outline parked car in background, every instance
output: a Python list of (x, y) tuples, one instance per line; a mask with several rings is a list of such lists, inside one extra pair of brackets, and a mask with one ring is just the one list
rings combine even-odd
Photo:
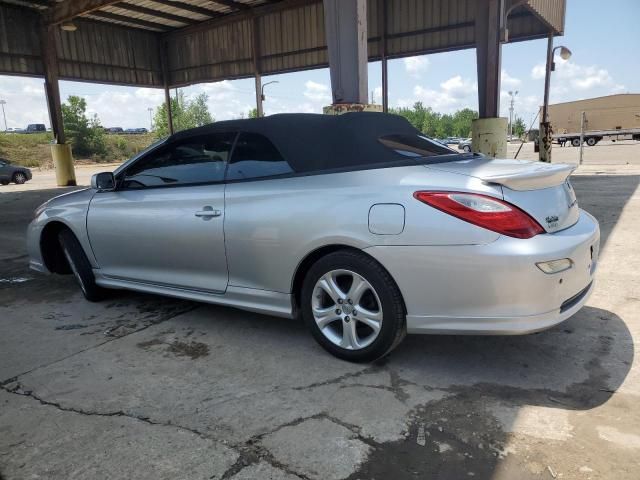
[(444, 143), (446, 145), (457, 145), (462, 139), (458, 137), (447, 137), (443, 139), (442, 138), (442, 143)]
[(472, 139), (470, 138), (469, 138), (461, 140), (458, 144), (458, 149), (462, 150), (465, 152), (471, 152), (472, 148)]
[(0, 157), (0, 184), (7, 185), (12, 182), (18, 184), (23, 184), (27, 181), (32, 179), (32, 175), (31, 170), (25, 167), (12, 165), (9, 160)]
[(430, 140), (401, 116), (359, 111), (342, 115), (282, 114), (262, 118), (224, 121), (178, 133), (157, 143), (111, 172), (96, 174), (90, 188), (56, 197), (38, 208), (28, 229), (27, 242), (31, 268), (43, 272), (74, 274), (87, 300), (100, 300), (105, 288), (128, 289), (230, 306), (290, 318), (301, 315), (317, 342), (332, 354), (351, 361), (371, 361), (386, 355), (409, 333), (488, 334), (522, 334), (550, 328), (578, 312), (592, 292), (599, 247), (599, 226), (593, 217), (579, 208), (569, 177), (575, 166), (511, 160), (495, 160), (478, 154), (460, 153)]
[(133, 128), (126, 128), (123, 133), (126, 134), (138, 134), (137, 129)]
[(47, 130), (45, 125), (43, 124), (29, 124), (25, 130), (24, 133), (29, 133), (27, 134), (36, 133), (45, 133)]
[(144, 128), (136, 128), (135, 131), (136, 134), (144, 134), (148, 133), (148, 129)]
[(105, 128), (105, 132), (111, 134), (119, 134), (123, 133), (123, 129), (120, 127), (108, 127), (110, 128)]

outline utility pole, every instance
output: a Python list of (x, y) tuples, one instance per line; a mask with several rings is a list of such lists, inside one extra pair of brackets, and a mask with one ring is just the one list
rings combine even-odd
[(581, 117), (581, 126), (580, 143), (579, 162), (580, 166), (583, 162), (584, 137), (584, 133), (586, 120), (586, 113), (582, 110)]
[(511, 96), (510, 102), (510, 106), (509, 110), (510, 114), (509, 119), (509, 134), (510, 140), (513, 136), (513, 115), (514, 109), (515, 95), (516, 97), (518, 93), (517, 89), (516, 91), (510, 91), (507, 93)]
[[(257, 116), (260, 117), (264, 117), (263, 102), (265, 101), (266, 97), (265, 98), (264, 88), (268, 85), (278, 83), (280, 82), (276, 80), (265, 83), (261, 85), (260, 94), (258, 105)], [(256, 86), (257, 88), (257, 83)]]
[(0, 99), (0, 104), (2, 107), (2, 111), (4, 120), (5, 128), (5, 132), (8, 131), (6, 116), (4, 105), (6, 105), (7, 102), (3, 99)]
[(153, 129), (153, 124), (152, 115), (153, 109), (152, 107), (148, 107), (149, 116), (150, 122), (150, 131), (154, 130)]

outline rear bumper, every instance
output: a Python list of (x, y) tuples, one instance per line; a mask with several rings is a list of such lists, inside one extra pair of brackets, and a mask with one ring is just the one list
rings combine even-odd
[[(557, 233), (540, 235), (526, 240), (503, 236), (488, 245), (460, 246), (382, 246), (369, 248), (365, 250), (387, 268), (401, 290), (407, 310), (407, 328), (409, 333), (500, 334), (523, 334), (543, 330), (559, 323), (576, 313), (585, 303), (593, 290), (600, 235), (597, 220), (582, 210), (578, 222), (570, 228)], [(569, 270), (554, 274), (544, 274), (535, 263), (569, 257), (574, 263)]]

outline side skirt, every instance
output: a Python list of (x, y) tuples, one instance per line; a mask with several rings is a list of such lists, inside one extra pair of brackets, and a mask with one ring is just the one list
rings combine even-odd
[(225, 293), (216, 293), (155, 284), (129, 280), (102, 275), (99, 269), (93, 269), (97, 285), (102, 287), (116, 289), (123, 289), (160, 295), (201, 302), (233, 307), (253, 312), (287, 318), (293, 318), (292, 295), (283, 293), (271, 291), (233, 286), (229, 285)]

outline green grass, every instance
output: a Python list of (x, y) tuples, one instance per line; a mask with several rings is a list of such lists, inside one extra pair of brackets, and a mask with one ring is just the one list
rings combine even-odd
[[(51, 133), (33, 134), (10, 134), (0, 133), (0, 157), (6, 158), (15, 164), (30, 167), (52, 168), (52, 162), (49, 144), (53, 138)], [(107, 155), (100, 157), (79, 157), (74, 154), (74, 162), (79, 163), (121, 162), (129, 158), (145, 148), (156, 140), (153, 134), (146, 134), (142, 135), (104, 135), (107, 146)]]

